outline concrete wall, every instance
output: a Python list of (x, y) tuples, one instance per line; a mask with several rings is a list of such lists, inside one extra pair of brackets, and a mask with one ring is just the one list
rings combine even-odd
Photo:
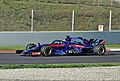
[(85, 32), (80, 31), (70, 32), (67, 31), (63, 32), (64, 31), (60, 32), (61, 31), (57, 32), (58, 31), (54, 32), (0, 32), (0, 46), (25, 46), (29, 43), (36, 43), (40, 42), (41, 44), (46, 43), (50, 43), (55, 39), (60, 39), (64, 40), (65, 37), (69, 35), (70, 36), (76, 36), (83, 37), (88, 39), (92, 38), (105, 39), (107, 42), (107, 44), (120, 44), (120, 32), (98, 32), (94, 31), (96, 32), (91, 31)]

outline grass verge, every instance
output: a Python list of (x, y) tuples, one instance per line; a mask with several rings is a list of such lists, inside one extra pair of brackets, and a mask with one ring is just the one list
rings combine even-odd
[(0, 46), (0, 50), (24, 50), (25, 48), (25, 46)]
[(0, 69), (17, 69), (30, 68), (82, 68), (95, 67), (105, 67), (116, 66), (120, 66), (120, 63), (99, 63), (97, 64), (11, 64), (13, 65), (9, 64), (5, 65), (0, 65)]
[(106, 48), (120, 48), (120, 45), (106, 45)]

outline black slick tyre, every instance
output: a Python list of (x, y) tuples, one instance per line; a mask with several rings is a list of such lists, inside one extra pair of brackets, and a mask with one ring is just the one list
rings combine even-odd
[(106, 50), (105, 46), (101, 45), (97, 45), (99, 46), (95, 46), (93, 49), (93, 53), (101, 56), (102, 54), (103, 56), (106, 52)]
[(43, 46), (41, 49), (42, 56), (49, 57), (47, 56), (51, 56), (53, 50), (52, 47), (48, 46)]
[(36, 44), (31, 43), (26, 46), (26, 50), (28, 50), (34, 47), (36, 47)]

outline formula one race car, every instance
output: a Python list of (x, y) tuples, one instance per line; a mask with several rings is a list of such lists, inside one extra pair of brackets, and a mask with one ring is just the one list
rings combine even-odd
[(67, 36), (64, 41), (62, 40), (55, 40), (50, 44), (45, 44), (41, 45), (39, 42), (38, 45), (32, 43), (27, 45), (26, 48), (26, 50), (16, 50), (16, 54), (17, 53), (21, 55), (39, 56), (37, 55), (41, 56), (45, 56), (58, 55), (70, 55), (74, 54), (78, 55), (92, 53), (92, 54), (103, 55), (105, 54), (106, 50), (105, 46), (106, 42), (105, 40), (93, 39), (88, 40), (81, 37), (73, 37)]

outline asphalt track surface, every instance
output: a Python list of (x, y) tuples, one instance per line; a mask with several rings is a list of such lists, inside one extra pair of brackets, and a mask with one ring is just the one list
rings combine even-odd
[(120, 62), (120, 52), (107, 52), (106, 55), (101, 56), (95, 55), (90, 55), (92, 54), (88, 55), (74, 56), (57, 56), (45, 57), (37, 56), (39, 57), (24, 56), (20, 56), (19, 54), (11, 53), (4, 53), (2, 54), (1, 52), (0, 57), (0, 64), (58, 64), (73, 63), (105, 63), (116, 62)]

